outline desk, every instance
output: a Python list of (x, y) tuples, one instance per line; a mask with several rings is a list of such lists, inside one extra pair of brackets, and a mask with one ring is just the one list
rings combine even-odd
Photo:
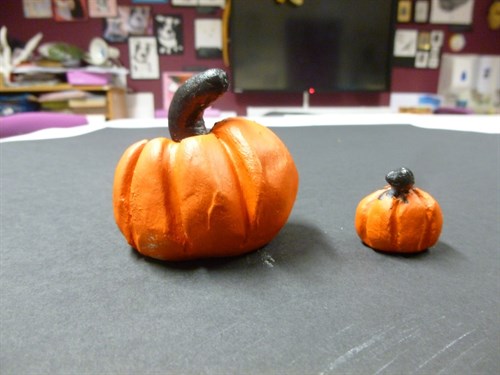
[[(54, 373), (193, 374), (494, 374), (500, 369), (499, 236), (499, 135), (418, 128), (406, 125), (281, 127), (273, 129), (288, 146), (296, 162), (301, 178), (297, 201), (287, 225), (269, 245), (256, 252), (237, 258), (173, 264), (147, 260), (128, 247), (114, 222), (110, 196), (115, 165), (125, 148), (137, 140), (167, 135), (165, 128), (133, 129), (103, 129), (77, 137), (0, 144), (1, 212), (1, 367), (4, 374)], [(384, 256), (363, 246), (356, 235), (353, 226), (355, 206), (362, 197), (384, 185), (385, 172), (403, 165), (412, 169), (416, 176), (416, 185), (432, 194), (440, 203), (444, 214), (443, 232), (438, 245), (417, 257)]]

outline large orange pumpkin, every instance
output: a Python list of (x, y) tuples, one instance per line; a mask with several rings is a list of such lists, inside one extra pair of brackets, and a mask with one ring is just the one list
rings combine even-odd
[(130, 245), (144, 255), (163, 260), (178, 260), (239, 255), (262, 247), (273, 239), (286, 222), (294, 204), (298, 188), (298, 173), (291, 155), (280, 139), (268, 128), (243, 118), (230, 118), (216, 124), (211, 131), (207, 131), (203, 122), (203, 110), (228, 88), (226, 73), (219, 69), (212, 69), (190, 79), (176, 92), (169, 110), (169, 130), (173, 139), (159, 138), (137, 142), (126, 150), (116, 168), (113, 192), (114, 215), (118, 226)]
[(400, 253), (417, 253), (425, 250), (434, 245), (438, 240), (441, 232), (443, 221), (442, 211), (438, 203), (430, 194), (414, 186), (414, 175), (408, 168), (400, 168), (389, 173), (385, 178), (389, 185), (380, 190), (376, 191), (362, 199), (357, 206), (355, 217), (355, 228), (359, 236), (364, 243), (373, 249), (385, 252)]

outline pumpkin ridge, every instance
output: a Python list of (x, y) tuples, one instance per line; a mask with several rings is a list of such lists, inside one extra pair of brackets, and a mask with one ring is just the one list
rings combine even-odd
[(432, 231), (433, 223), (433, 213), (435, 209), (435, 205), (433, 201), (428, 199), (428, 196), (418, 189), (418, 188), (414, 188), (413, 190), (416, 197), (420, 200), (420, 204), (424, 206), (425, 208), (426, 221), (424, 231), (422, 235), (419, 243), (419, 247), (424, 249), (433, 245), (431, 240), (433, 235), (433, 229)]
[[(143, 206), (144, 196), (140, 192), (141, 190), (144, 192), (149, 192), (149, 189), (138, 189), (143, 183), (145, 173), (143, 170), (145, 164), (150, 164), (146, 161), (151, 158), (150, 154), (155, 147), (157, 148), (161, 148), (155, 145), (161, 140), (158, 138), (154, 138), (147, 142), (138, 158), (134, 168), (134, 172), (130, 184), (130, 201), (129, 214), (131, 218), (130, 224), (130, 228), (135, 246), (133, 246), (138, 252), (146, 256), (150, 256), (150, 251), (157, 248), (156, 243), (156, 239), (152, 238), (150, 242), (146, 245), (144, 240), (141, 241), (141, 234), (143, 231), (143, 226), (149, 227), (148, 226), (144, 218), (145, 223), (143, 225), (142, 220), (138, 220), (138, 216), (145, 211), (147, 216), (147, 210)], [(146, 169), (155, 170), (154, 166)]]
[[(262, 174), (262, 166), (259, 158), (253, 150), (249, 142), (242, 136), (237, 139), (229, 132), (224, 129), (224, 121), (218, 127), (214, 129), (213, 133), (222, 144), (232, 162), (231, 165), (234, 170), (240, 191), (242, 201), (244, 205), (245, 213), (247, 220), (247, 232), (246, 237), (250, 236), (250, 233), (257, 224), (255, 220), (259, 215), (258, 211), (262, 186), (261, 178)], [(245, 191), (243, 184), (248, 184), (250, 181), (253, 187), (251, 190), (256, 193), (255, 195)], [(254, 177), (255, 173), (259, 175), (259, 179)], [(259, 166), (257, 167), (252, 170), (252, 166)], [(243, 148), (246, 152), (240, 152)], [(244, 170), (244, 174), (239, 172)], [(241, 139), (246, 141), (242, 143)], [(253, 161), (250, 164), (249, 160)]]
[(161, 166), (162, 164), (164, 179), (162, 179), (162, 191), (168, 191), (168, 194), (164, 194), (164, 203), (163, 207), (166, 215), (168, 217), (169, 227), (174, 229), (172, 237), (186, 252), (186, 246), (187, 238), (181, 218), (181, 210), (179, 205), (174, 203), (179, 201), (178, 194), (178, 188), (175, 183), (176, 179), (174, 177), (174, 166), (176, 162), (178, 147), (178, 143), (167, 139), (166, 145), (163, 149)]
[[(358, 209), (355, 218), (355, 223), (357, 226), (358, 235), (362, 238), (367, 238), (367, 231), (368, 211), (371, 210), (374, 203), (374, 201), (370, 201), (371, 196), (379, 194), (379, 190), (362, 199), (358, 206)], [(378, 199), (382, 196), (381, 194)]]
[(248, 204), (245, 198), (245, 195), (240, 177), (238, 173), (235, 165), (235, 161), (236, 157), (231, 150), (231, 147), (227, 144), (225, 140), (216, 136), (216, 139), (220, 142), (228, 161), (228, 164), (233, 174), (234, 178), (236, 182), (236, 186), (238, 190), (238, 195), (240, 199), (241, 208), (244, 212), (243, 216), (245, 221), (244, 224), (245, 231), (244, 238), (244, 244), (246, 244), (248, 240), (251, 226), (250, 214), (248, 208)]
[(405, 204), (403, 201), (396, 197), (391, 197), (391, 205), (389, 221), (389, 225), (390, 241), (389, 239), (391, 250), (399, 248), (399, 233), (400, 223), (399, 221), (401, 218), (399, 214), (399, 204)]
[(388, 252), (412, 254), (420, 252), (432, 246), (438, 241), (443, 222), (442, 212), (437, 201), (428, 193), (414, 186), (414, 174), (408, 169), (403, 167), (392, 171), (386, 175), (386, 180), (390, 185), (363, 198), (356, 209), (355, 225), (359, 236), (363, 242), (373, 249)]
[(148, 142), (148, 140), (142, 140), (134, 144), (127, 149), (120, 160), (115, 173), (115, 178), (113, 190), (114, 212), (115, 218), (120, 229), (130, 245), (136, 249), (136, 244), (133, 238), (132, 223), (132, 215), (130, 210), (131, 190), (131, 183), (133, 179), (135, 168), (144, 148)]

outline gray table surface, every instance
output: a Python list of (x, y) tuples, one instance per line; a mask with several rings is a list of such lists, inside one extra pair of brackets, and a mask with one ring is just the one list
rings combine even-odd
[[(499, 180), (500, 136), (426, 129), (404, 126), (350, 126), (279, 128), (274, 129), (291, 150), (300, 173), (300, 189), (292, 215), (280, 234), (264, 249), (238, 258), (179, 263), (162, 263), (143, 258), (127, 245), (114, 223), (111, 202), (112, 183), (115, 165), (127, 146), (140, 139), (167, 135), (167, 129), (107, 129), (73, 138), (0, 144), (1, 176), (0, 194), (1, 328), (0, 373), (5, 374), (465, 374), (496, 374), (500, 373)], [(354, 212), (359, 199), (385, 184), (384, 176), (390, 169), (405, 165), (416, 174), (416, 185), (434, 195), (444, 212), (444, 228), (438, 245), (415, 258), (381, 255), (362, 245), (353, 228)]]

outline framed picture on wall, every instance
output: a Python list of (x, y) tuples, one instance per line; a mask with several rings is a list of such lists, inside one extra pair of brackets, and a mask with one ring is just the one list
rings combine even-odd
[(222, 49), (223, 45), (222, 38), (222, 20), (218, 19), (204, 19), (195, 19), (195, 49), (198, 58), (220, 58), (222, 55)]
[(199, 0), (199, 6), (216, 7), (224, 8), (225, 6), (225, 0)]
[(167, 3), (169, 1), (167, 0), (132, 0), (132, 3), (153, 4)]
[(153, 35), (153, 30), (151, 12), (151, 7), (147, 6), (120, 6), (119, 9), (121, 10), (120, 15), (124, 20), (124, 24), (127, 31), (129, 35)]
[(409, 0), (400, 0), (398, 1), (397, 14), (397, 21), (400, 23), (407, 23), (411, 21), (412, 11), (412, 2)]
[(88, 0), (89, 16), (93, 18), (97, 18), (116, 17), (117, 15), (117, 0)]
[(429, 14), (429, 1), (427, 0), (418, 0), (415, 2), (414, 21), (417, 23), (426, 23), (428, 22)]
[(432, 0), (431, 13), (430, 22), (437, 24), (447, 24), (468, 25), (472, 24), (474, 4), (474, 0), (456, 0), (452, 1), (448, 0)]
[(158, 45), (158, 53), (161, 55), (179, 55), (184, 53), (183, 23), (181, 15), (168, 15), (156, 14), (154, 17), (154, 27)]
[(128, 41), (129, 51), (130, 69), (131, 79), (159, 79), (160, 74), (159, 69), (159, 58), (157, 52), (157, 42), (155, 37), (137, 37), (129, 37)]
[(429, 56), (429, 52), (427, 51), (417, 51), (415, 58), (415, 67), (418, 68), (427, 68), (428, 64)]
[(198, 0), (172, 0), (172, 5), (175, 6), (194, 6), (194, 7), (198, 6)]
[(427, 31), (420, 31), (418, 34), (418, 50), (427, 51), (431, 50), (431, 33)]
[(82, 21), (87, 19), (87, 5), (86, 0), (52, 0), (53, 14), (54, 19), (59, 22), (65, 22)]
[(53, 14), (51, 4), (51, 0), (23, 0), (23, 12), (25, 18), (52, 18)]
[(393, 53), (395, 57), (402, 57), (406, 58), (415, 56), (417, 51), (418, 30), (414, 29), (398, 29), (395, 34), (394, 49)]
[(128, 37), (128, 32), (125, 25), (125, 19), (119, 16), (117, 17), (111, 17), (105, 18), (104, 22), (103, 39), (111, 43), (116, 43), (125, 42)]
[(430, 41), (432, 49), (439, 49), (443, 46), (444, 40), (444, 31), (442, 30), (432, 30), (431, 32)]
[(163, 108), (168, 111), (170, 104), (175, 93), (180, 86), (188, 79), (193, 76), (197, 72), (179, 71), (168, 71), (162, 73), (162, 84), (163, 104)]

